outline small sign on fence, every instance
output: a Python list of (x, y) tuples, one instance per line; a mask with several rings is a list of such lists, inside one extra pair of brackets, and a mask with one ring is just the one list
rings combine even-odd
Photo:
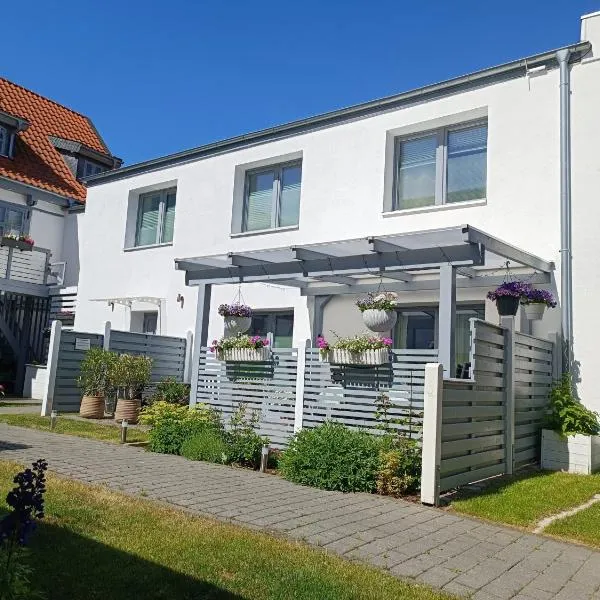
[(83, 350), (85, 351), (90, 350), (90, 339), (88, 338), (75, 338), (75, 349), (78, 350)]

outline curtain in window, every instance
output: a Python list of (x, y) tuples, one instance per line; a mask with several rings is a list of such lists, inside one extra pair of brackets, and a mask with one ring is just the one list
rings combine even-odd
[(141, 246), (153, 244), (157, 243), (158, 238), (157, 235), (160, 210), (160, 194), (144, 196), (140, 199), (140, 203), (136, 236), (136, 245)]
[(176, 192), (166, 193), (165, 210), (163, 224), (163, 228), (162, 243), (173, 242), (175, 211), (176, 201)]
[(282, 168), (281, 181), (280, 213), (279, 224), (280, 227), (297, 225), (299, 221), (300, 191), (301, 184), (301, 165)]
[(447, 185), (447, 202), (458, 202), (486, 198), (487, 162), (487, 125), (470, 128), (448, 132)]
[(248, 187), (245, 210), (245, 230), (249, 231), (265, 229), (271, 228), (272, 224), (271, 217), (273, 209), (273, 191), (275, 175), (273, 171), (254, 173), (249, 176)]
[(413, 208), (435, 204), (436, 172), (436, 158), (437, 136), (430, 136), (417, 139), (399, 142), (398, 155), (397, 192), (397, 208)]

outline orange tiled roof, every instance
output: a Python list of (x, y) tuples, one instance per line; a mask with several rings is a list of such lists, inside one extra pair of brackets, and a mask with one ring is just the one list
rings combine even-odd
[(19, 117), (29, 122), (29, 128), (17, 134), (14, 158), (0, 157), (0, 177), (5, 177), (55, 193), (82, 202), (86, 199), (86, 187), (77, 180), (58, 151), (49, 140), (50, 135), (78, 142), (103, 154), (111, 154), (88, 118), (55, 102), (0, 77), (0, 110)]

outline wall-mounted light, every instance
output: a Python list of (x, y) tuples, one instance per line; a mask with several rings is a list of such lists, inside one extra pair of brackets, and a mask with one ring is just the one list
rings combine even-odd
[(111, 311), (114, 312), (115, 303), (111, 301), (109, 301), (107, 305), (111, 307)]
[(180, 305), (181, 308), (183, 308), (184, 304), (184, 297), (180, 292), (177, 297), (177, 301)]

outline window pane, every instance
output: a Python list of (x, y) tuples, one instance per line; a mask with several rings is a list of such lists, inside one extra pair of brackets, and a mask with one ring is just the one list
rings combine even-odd
[(160, 194), (147, 196), (140, 198), (140, 204), (137, 231), (136, 234), (136, 246), (140, 246), (154, 244), (157, 242), (157, 232), (160, 208)]
[(277, 348), (291, 348), (292, 346), (294, 320), (293, 313), (289, 314), (275, 314), (275, 327), (273, 345)]
[(457, 202), (486, 198), (487, 140), (487, 125), (472, 128), (448, 132), (447, 198), (447, 202)]
[(164, 217), (163, 228), (162, 243), (173, 242), (174, 223), (176, 200), (176, 192), (166, 194), (165, 214)]
[(271, 217), (273, 209), (273, 193), (274, 171), (249, 174), (247, 195), (245, 209), (245, 225), (244, 230), (249, 231), (267, 229), (272, 227)]
[(395, 334), (395, 346), (400, 348), (413, 349), (431, 349), (435, 347), (435, 313), (422, 311), (403, 311), (400, 312)]
[(283, 168), (282, 172), (280, 209), (279, 226), (290, 226), (297, 225), (299, 221), (299, 211), (301, 184), (301, 166), (296, 166)]
[(5, 127), (0, 126), (0, 155), (7, 156), (9, 147), (9, 139), (10, 137), (8, 131)]
[(435, 204), (436, 170), (436, 156), (437, 140), (436, 135), (422, 138), (400, 142), (398, 153), (397, 198), (397, 208), (412, 208), (431, 205)]
[(465, 373), (469, 374), (470, 348), (470, 320), (474, 318), (485, 319), (485, 307), (482, 305), (471, 309), (459, 309), (456, 311), (455, 330), (455, 352), (456, 362), (461, 374)]
[(158, 318), (158, 312), (146, 312), (143, 316), (142, 332), (148, 334), (156, 334), (157, 330)]

